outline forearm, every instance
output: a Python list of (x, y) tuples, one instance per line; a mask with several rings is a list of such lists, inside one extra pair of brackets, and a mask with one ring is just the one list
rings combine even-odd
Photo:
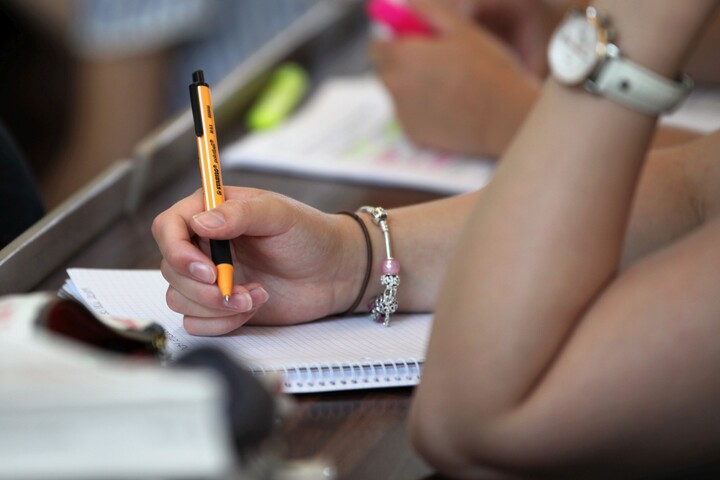
[[(713, 193), (720, 171), (716, 172), (710, 162), (700, 157), (707, 146), (720, 142), (720, 134), (711, 137), (701, 138), (685, 146), (658, 149), (650, 152), (639, 183), (622, 250), (622, 265), (627, 265), (694, 228), (704, 220), (697, 210), (700, 204), (708, 206), (702, 210), (708, 215), (714, 215), (716, 210), (720, 210), (720, 196)], [(400, 260), (402, 285), (399, 290), (400, 310), (406, 312), (435, 310), (442, 281), (454, 247), (475, 205), (485, 201), (483, 190), (469, 194), (450, 197), (431, 202), (390, 210), (389, 214), (394, 255)], [(371, 238), (374, 259), (368, 289), (357, 311), (363, 311), (371, 299), (380, 293), (380, 263), (384, 255), (384, 241), (380, 229), (366, 216), (364, 220)], [(356, 237), (360, 234), (352, 226), (352, 235)], [(357, 292), (356, 285), (350, 294)]]
[(687, 71), (697, 83), (703, 83), (716, 84), (720, 83), (720, 49), (717, 48), (720, 43), (720, 14), (716, 14), (711, 22), (705, 30), (688, 62)]
[[(452, 261), (438, 305), (422, 383), (417, 394), (412, 424), (421, 443), (441, 461), (454, 462), (463, 450), (482, 454), (483, 449), (498, 445), (498, 429), (531, 396), (584, 311), (618, 270), (629, 209), (656, 119), (626, 109), (606, 99), (593, 97), (580, 89), (563, 88), (550, 79), (545, 86), (538, 103), (503, 158), (482, 200), (472, 213)], [(610, 14), (623, 38), (622, 48), (631, 59), (668, 77), (676, 76), (691, 40), (712, 2), (679, 5), (674, 2), (630, 2), (600, 1), (597, 6)], [(477, 374), (459, 380), (452, 373), (458, 365), (472, 365)], [(446, 413), (437, 423), (426, 416), (434, 410)], [(471, 428), (467, 423), (467, 412), (473, 412)]]
[[(682, 147), (658, 149), (650, 152), (639, 183), (622, 250), (622, 265), (627, 265), (694, 228), (704, 220), (697, 210), (699, 204), (707, 205), (709, 215), (720, 209), (720, 202), (715, 198), (713, 186), (719, 174), (707, 174), (716, 170), (701, 155), (708, 145), (720, 142), (720, 134), (709, 138), (704, 138)], [(434, 310), (444, 274), (453, 249), (475, 205), (484, 201), (483, 189), (470, 194), (445, 198), (441, 200), (390, 210), (389, 214), (394, 255), (400, 260), (402, 285), (399, 290), (400, 310), (405, 312)], [(379, 228), (373, 225), (369, 217), (364, 217), (371, 239), (374, 259), (368, 288), (358, 310), (363, 311), (371, 299), (382, 291), (378, 281), (381, 274), (380, 263), (384, 254), (383, 238)], [(353, 235), (359, 235), (353, 226)]]
[[(530, 118), (501, 162), (492, 183), (486, 188), (484, 202), (475, 207), (448, 271), (446, 285), (439, 300), (423, 378), (416, 401), (423, 410), (476, 412), (473, 427), (489, 428), (486, 423), (518, 408), (540, 379), (586, 305), (615, 272), (620, 257), (623, 234), (636, 176), (640, 170), (642, 153), (652, 131), (653, 121), (602, 100), (603, 104), (583, 92), (570, 91), (549, 82)], [(488, 440), (463, 424), (459, 414), (443, 427), (461, 444)], [(442, 393), (457, 389), (454, 379), (447, 376), (457, 365), (472, 364), (476, 372), (489, 372), (465, 378), (462, 392), (452, 397)], [(620, 137), (591, 138), (617, 125)], [(594, 125), (578, 125), (578, 119), (590, 114), (598, 118)], [(575, 132), (571, 139), (564, 132)]]
[[(400, 262), (401, 268), (400, 274), (401, 284), (398, 290), (399, 311), (418, 312), (434, 310), (444, 273), (457, 240), (470, 212), (483, 193), (479, 191), (469, 194), (450, 197), (427, 203), (389, 210), (388, 219), (393, 255)], [(367, 225), (371, 239), (374, 259), (369, 283), (363, 300), (358, 309), (364, 311), (371, 299), (383, 292), (379, 281), (381, 274), (381, 263), (385, 258), (384, 240), (380, 228), (374, 224), (368, 215), (360, 214)]]
[(697, 131), (684, 129), (671, 126), (664, 126), (662, 125), (657, 128), (651, 144), (652, 148), (662, 148), (692, 141), (699, 138), (704, 135)]
[(716, 133), (670, 148), (657, 149), (650, 152), (638, 185), (625, 240), (621, 265), (625, 269), (648, 254), (672, 243), (692, 230), (708, 222), (720, 212), (720, 197), (717, 193), (717, 186), (720, 181), (720, 174), (715, 155), (708, 155), (707, 152), (717, 151), (720, 145), (720, 133)]

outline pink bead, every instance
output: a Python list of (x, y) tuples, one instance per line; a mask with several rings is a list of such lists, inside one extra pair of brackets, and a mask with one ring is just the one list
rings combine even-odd
[(395, 275), (399, 274), (400, 270), (400, 265), (399, 261), (393, 258), (389, 258), (384, 260), (381, 267), (382, 274), (390, 274)]

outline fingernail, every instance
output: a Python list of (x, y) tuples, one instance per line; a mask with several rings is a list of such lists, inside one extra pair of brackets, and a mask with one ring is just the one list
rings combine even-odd
[(225, 225), (225, 221), (224, 217), (220, 214), (214, 211), (207, 211), (195, 215), (193, 219), (206, 229), (213, 229), (221, 227)]
[(269, 298), (269, 295), (265, 289), (261, 287), (256, 287), (249, 291), (250, 296), (251, 296), (254, 307), (258, 307), (266, 303)]
[(215, 282), (215, 270), (211, 268), (205, 264), (200, 262), (192, 262), (189, 267), (189, 271), (192, 276), (199, 281), (210, 284)]
[(250, 294), (246, 293), (236, 293), (231, 296), (228, 305), (231, 308), (240, 312), (247, 312), (253, 308), (253, 300)]

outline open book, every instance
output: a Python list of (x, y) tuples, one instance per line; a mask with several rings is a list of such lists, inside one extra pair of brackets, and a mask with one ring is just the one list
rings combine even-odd
[(69, 281), (63, 288), (64, 292), (80, 300), (96, 313), (130, 319), (150, 319), (162, 325), (168, 333), (168, 353), (171, 359), (179, 353), (200, 346), (212, 346), (230, 353), (247, 368), (259, 375), (282, 375), (285, 392), (294, 393), (346, 390), (417, 385), (419, 381), (432, 321), (431, 314), (395, 315), (389, 328), (374, 322), (366, 315), (327, 319), (301, 325), (277, 327), (261, 326), (244, 326), (232, 333), (219, 337), (197, 337), (189, 335), (182, 326), (182, 316), (170, 310), (165, 303), (166, 282), (158, 270), (130, 270), (68, 269)]

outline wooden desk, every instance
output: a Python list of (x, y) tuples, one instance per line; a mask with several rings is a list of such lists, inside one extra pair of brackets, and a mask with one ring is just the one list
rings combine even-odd
[(283, 433), (286, 444), (286, 455), (290, 458), (305, 458), (312, 456), (328, 459), (336, 465), (339, 479), (427, 479), (433, 474), (411, 449), (406, 436), (406, 421), (412, 389), (383, 389), (368, 391), (334, 393), (300, 397), (297, 415), (289, 421)]

